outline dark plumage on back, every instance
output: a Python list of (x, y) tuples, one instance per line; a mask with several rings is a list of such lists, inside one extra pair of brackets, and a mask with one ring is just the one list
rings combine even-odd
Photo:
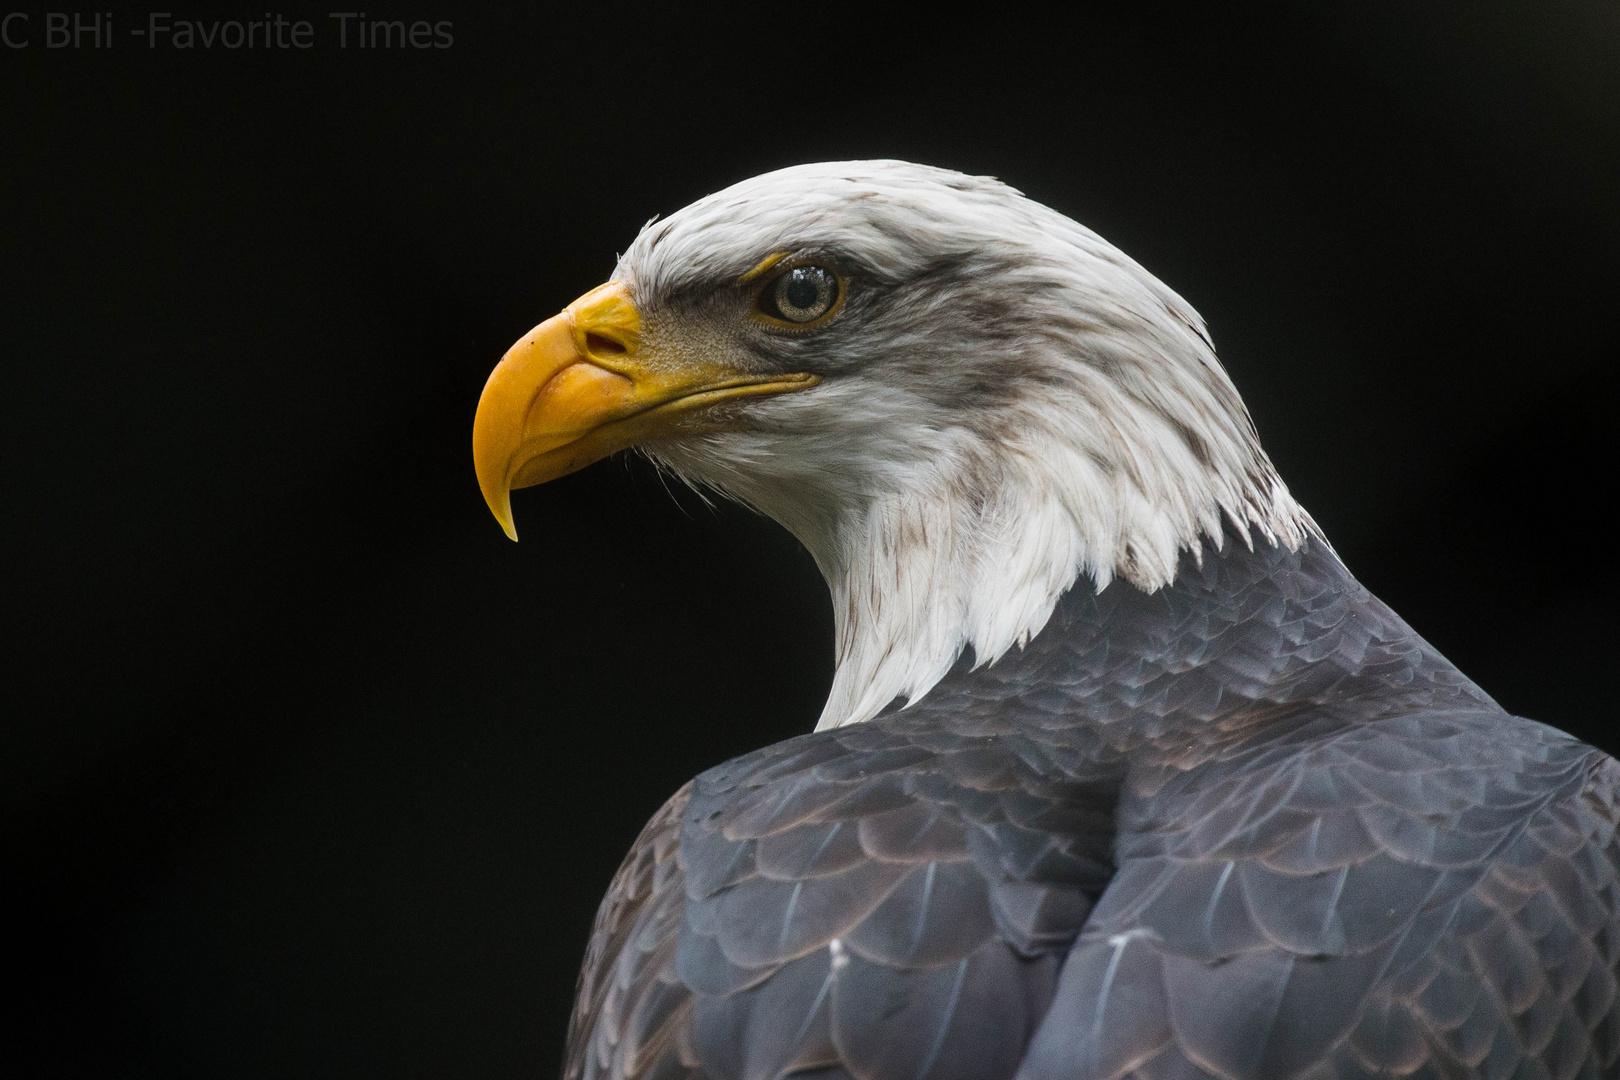
[(1127, 585), (1072, 589), (1030, 647), (984, 670), (962, 663), (919, 704), (865, 723), (793, 739), (710, 770), (677, 795), (645, 831), (604, 903), (581, 984), (566, 1076), (762, 1078), (793, 1074), (885, 1080), (1121, 1077), (1610, 1076), (1620, 1055), (1615, 971), (1620, 952), (1615, 835), (1617, 763), (1558, 731), (1508, 715), (1352, 579), (1320, 541), (1297, 551), (1232, 542), (1185, 557), (1175, 584), (1152, 595)]

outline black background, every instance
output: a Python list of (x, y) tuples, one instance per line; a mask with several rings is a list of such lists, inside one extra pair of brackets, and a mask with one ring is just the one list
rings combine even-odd
[(554, 1070), (583, 941), (597, 899), (639, 825), (684, 778), (731, 755), (809, 729), (831, 677), (829, 603), (809, 558), (772, 523), (668, 493), (645, 465), (614, 460), (514, 499), (523, 544), (507, 543), (481, 503), (469, 460), (470, 419), (485, 375), (510, 341), (605, 276), (644, 219), (765, 169), (815, 159), (893, 156), (996, 175), (1095, 228), (1166, 280), (1202, 312), (1276, 462), (1355, 572), (1509, 708), (1620, 749), (1614, 707), (1615, 320), (1620, 232), (1620, 6), (1537, 4), (1309, 5), (1313, 15), (1218, 17), (1116, 4), (1050, 19), (994, 5), (952, 22), (933, 11), (887, 22), (865, 6), (542, 7), (525, 14), (394, 8), (371, 17), (453, 19), (450, 50), (338, 50), (325, 11), (285, 11), (318, 24), (310, 52), (148, 50), (127, 34), (145, 10), (119, 11), (114, 50), (61, 50), (31, 49), (0, 51), (3, 581), (8, 625), (0, 744), (8, 1018), (0, 1065), (12, 1076), (296, 1077), (548, 1075)]

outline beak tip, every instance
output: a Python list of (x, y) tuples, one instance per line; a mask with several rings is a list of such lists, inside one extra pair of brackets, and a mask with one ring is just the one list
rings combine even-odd
[(514, 542), (519, 541), (510, 504), (510, 496), (507, 492), (499, 501), (499, 505), (492, 503), (491, 508), (497, 521), (500, 525), (508, 538)]
[(508, 538), (514, 542), (518, 540), (510, 499), (510, 488), (503, 485), (496, 487), (481, 485), (488, 508)]

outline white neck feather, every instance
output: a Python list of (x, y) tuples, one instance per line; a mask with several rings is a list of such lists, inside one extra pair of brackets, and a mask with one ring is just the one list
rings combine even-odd
[(1039, 456), (1016, 453), (1003, 459), (1001, 472), (973, 468), (975, 481), (992, 481), (973, 491), (947, 469), (932, 470), (910, 489), (879, 496), (841, 522), (834, 535), (800, 535), (820, 561), (832, 594), (836, 631), (836, 675), (817, 730), (868, 720), (897, 697), (918, 701), (947, 673), (967, 646), (973, 648), (975, 667), (994, 663), (1015, 646), (1022, 647), (1044, 628), (1058, 600), (1084, 573), (1102, 590), (1118, 575), (1130, 586), (1151, 592), (1172, 582), (1182, 550), (1200, 551), (1203, 536), (1222, 541), (1222, 516), (1294, 549), (1314, 527), (1278, 479), (1263, 491), (1208, 490), (1155, 500), (1111, 483), (1093, 462), (1050, 442)]
[[(1050, 398), (1025, 397), (993, 443), (963, 428), (940, 430), (919, 417), (908, 425), (900, 402), (865, 402), (889, 434), (886, 454), (841, 430), (825, 441), (801, 437), (787, 456), (768, 434), (732, 433), (649, 447), (655, 459), (685, 478), (712, 486), (776, 519), (797, 536), (817, 561), (830, 587), (835, 612), (837, 673), (817, 730), (868, 720), (899, 696), (915, 702), (930, 690), (970, 646), (977, 665), (989, 664), (1042, 631), (1059, 597), (1085, 573), (1101, 590), (1117, 577), (1150, 592), (1172, 582), (1182, 550), (1200, 551), (1202, 538), (1223, 538), (1222, 517), (1293, 549), (1316, 527), (1280, 481), (1243, 418), (1199, 426), (1205, 454), (1197, 457), (1161, 403), (1148, 404), (1098, 381), (1085, 393), (1049, 390)], [(782, 409), (813, 407), (849, 417), (862, 403), (809, 399), (780, 399)], [(1210, 384), (1230, 389), (1218, 367)]]

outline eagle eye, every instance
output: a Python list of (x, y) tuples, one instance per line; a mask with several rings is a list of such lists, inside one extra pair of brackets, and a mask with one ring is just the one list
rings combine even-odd
[(831, 311), (840, 297), (841, 287), (839, 279), (830, 269), (814, 265), (794, 266), (770, 281), (759, 294), (758, 306), (761, 314), (791, 324), (801, 325), (813, 322)]

